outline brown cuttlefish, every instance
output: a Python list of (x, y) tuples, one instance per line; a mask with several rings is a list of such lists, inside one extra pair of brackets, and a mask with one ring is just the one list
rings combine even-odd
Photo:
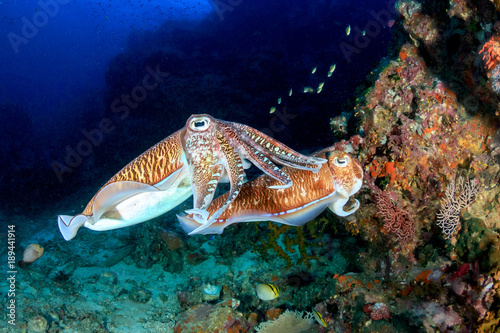
[[(272, 221), (295, 226), (300, 226), (313, 219), (328, 207), (339, 216), (346, 216), (351, 214), (359, 208), (359, 200), (350, 200), (350, 196), (358, 192), (362, 185), (363, 171), (359, 162), (347, 153), (328, 148), (311, 155), (320, 158), (324, 158), (328, 160), (317, 173), (305, 170), (295, 169), (286, 166), (281, 169), (289, 176), (293, 183), (291, 187), (280, 189), (272, 189), (277, 184), (276, 180), (264, 174), (254, 180), (244, 184), (238, 196), (211, 225), (199, 233), (206, 234), (220, 234), (230, 224), (242, 222)], [(189, 215), (177, 216), (184, 230), (189, 234), (201, 225)], [(227, 193), (213, 200), (207, 210), (210, 214), (220, 208), (228, 197)]]

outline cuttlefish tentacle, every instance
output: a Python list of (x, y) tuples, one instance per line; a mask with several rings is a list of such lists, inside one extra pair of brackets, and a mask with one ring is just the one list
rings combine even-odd
[(309, 170), (314, 172), (318, 172), (322, 164), (326, 162), (326, 159), (311, 156), (307, 156), (299, 153), (286, 146), (278, 141), (255, 129), (245, 125), (236, 123), (230, 123), (241, 132), (241, 140), (248, 144), (255, 149), (260, 152), (266, 157), (271, 159), (275, 162), (282, 165), (305, 170)]
[[(194, 214), (199, 210), (201, 215), (208, 216), (204, 213), (211, 202), (214, 196), (217, 185), (224, 168), (222, 164), (211, 165), (207, 173), (207, 174), (212, 176), (210, 178), (202, 179), (198, 179), (198, 182), (196, 184), (192, 179), (192, 188), (196, 190), (192, 192), (195, 194), (194, 199), (194, 207), (192, 211)], [(206, 219), (203, 216), (200, 221), (200, 222)]]
[[(277, 165), (273, 163), (272, 158), (273, 154), (268, 151), (269, 148), (264, 148), (258, 145), (256, 141), (247, 136), (244, 132), (239, 132), (242, 134), (240, 138), (231, 127), (227, 126), (224, 121), (221, 127), (222, 127), (225, 137), (228, 138), (232, 146), (241, 147), (242, 153), (245, 158), (255, 165), (262, 171), (282, 183), (282, 185), (275, 186), (274, 188), (286, 188), (291, 186), (292, 182), (288, 175), (282, 171)], [(258, 133), (253, 136), (257, 140), (262, 139), (265, 135), (255, 130)], [(303, 167), (299, 164), (297, 164), (298, 169)], [(228, 123), (232, 125), (236, 123)]]
[[(186, 212), (193, 214), (195, 220), (201, 224), (197, 232), (209, 227), (213, 222), (236, 197), (240, 191), (245, 176), (244, 165), (241, 156), (254, 164), (267, 174), (279, 182), (271, 188), (285, 188), (292, 185), (292, 181), (273, 161), (293, 167), (308, 170), (317, 171), (326, 160), (322, 158), (306, 156), (298, 153), (264, 134), (250, 127), (236, 123), (218, 120), (208, 115), (193, 115), (188, 120), (185, 128), (180, 136), (190, 170), (193, 193), (195, 197), (193, 209)], [(221, 179), (213, 177), (213, 167), (218, 164), (222, 164), (228, 176), (231, 187), (230, 193), (225, 203), (217, 210), (210, 214), (206, 214), (207, 203), (211, 202), (214, 193), (208, 190), (208, 185), (214, 185)]]
[[(219, 131), (217, 131), (217, 137), (220, 148), (224, 158), (223, 160), (225, 168), (227, 172), (230, 184), (230, 190), (227, 198), (225, 202), (218, 210), (214, 212), (210, 218), (210, 221), (214, 221), (234, 200), (238, 195), (243, 184), (245, 174), (242, 161), (239, 155), (231, 145), (227, 142)], [(187, 213), (192, 212), (193, 213), (193, 217), (198, 223), (207, 215), (201, 214), (196, 209), (186, 211)], [(198, 228), (197, 232), (199, 232), (210, 226), (211, 222), (207, 222)], [(203, 208), (206, 211), (207, 206)], [(208, 221), (208, 218), (204, 219)]]
[[(339, 216), (346, 216), (355, 212), (359, 207), (359, 201), (348, 198), (361, 189), (363, 175), (361, 166), (358, 161), (344, 152), (327, 149), (312, 155), (328, 159), (328, 163), (323, 165), (316, 174), (309, 171), (286, 167), (282, 168), (294, 182), (292, 187), (278, 191), (273, 190), (269, 187), (279, 182), (267, 175), (263, 175), (250, 182), (244, 183), (238, 196), (209, 227), (201, 229), (200, 224), (189, 215), (185, 216), (177, 216), (184, 230), (190, 234), (200, 233), (205, 234), (222, 233), (224, 228), (231, 224), (240, 222), (271, 221), (296, 226), (300, 226), (313, 219), (328, 207)], [(209, 214), (219, 210), (227, 200), (228, 193), (214, 199), (208, 209)], [(349, 199), (355, 202), (346, 212), (346, 204)]]
[(214, 145), (212, 138), (216, 136), (215, 128), (211, 126), (204, 132), (193, 131), (189, 136), (186, 136), (185, 131), (181, 132), (181, 140), (184, 150), (190, 174), (191, 184), (194, 204), (193, 205), (194, 209), (202, 211), (206, 209), (212, 200), (215, 193), (215, 190), (221, 176), (223, 169), (222, 159), (220, 157), (219, 148), (217, 144)]
[[(212, 219), (217, 218), (222, 212), (237, 196), (243, 184), (243, 180), (245, 175), (242, 161), (238, 153), (230, 143), (228, 142), (220, 131), (216, 130), (215, 135), (217, 139), (217, 146), (222, 156), (221, 160), (222, 164), (218, 164), (219, 169), (212, 171), (212, 180), (207, 184), (211, 187), (207, 187), (206, 192), (208, 192), (202, 205), (199, 204), (199, 202), (195, 202), (194, 208), (185, 212), (193, 214), (193, 218), (199, 223), (203, 223), (208, 220), (208, 215), (206, 210), (212, 199), (218, 182), (223, 169), (225, 169), (231, 186), (229, 194), (225, 204), (216, 212), (212, 215)], [(203, 184), (198, 184), (198, 193), (204, 188)], [(200, 229), (201, 230), (209, 226), (209, 223), (205, 223)], [(213, 177), (215, 173), (217, 177)]]

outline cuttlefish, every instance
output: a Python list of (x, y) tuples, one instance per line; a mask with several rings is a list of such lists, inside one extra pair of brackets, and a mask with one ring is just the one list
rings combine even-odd
[[(210, 225), (238, 195), (245, 178), (244, 169), (249, 167), (251, 162), (276, 181), (272, 186), (277, 190), (292, 186), (292, 179), (275, 164), (318, 172), (325, 160), (319, 157), (304, 156), (250, 126), (216, 119), (208, 115), (191, 115), (185, 127), (166, 138), (136, 158), (117, 173), (97, 191), (82, 213), (74, 216), (58, 215), (59, 229), (66, 240), (73, 239), (81, 225), (93, 230), (102, 231), (125, 227), (152, 219), (169, 211), (194, 194), (194, 208), (188, 211), (199, 225), (198, 232)], [(213, 198), (218, 182), (227, 179), (230, 183), (231, 189), (225, 201), (218, 210), (210, 213), (206, 210)]]
[[(328, 159), (327, 163), (323, 164), (318, 173), (313, 173), (307, 170), (295, 169), (286, 166), (281, 169), (292, 179), (293, 186), (284, 189), (272, 190), (273, 186), (278, 185), (277, 180), (265, 174), (251, 181), (244, 184), (238, 196), (208, 228), (200, 230), (198, 222), (190, 215), (177, 216), (184, 231), (190, 234), (198, 233), (203, 234), (220, 234), (228, 225), (241, 222), (272, 221), (295, 226), (300, 226), (313, 219), (327, 208), (339, 216), (347, 216), (359, 209), (359, 201), (350, 197), (361, 189), (363, 174), (362, 167), (358, 161), (347, 153), (328, 148), (313, 154), (314, 157)], [(214, 199), (208, 208), (209, 214), (220, 209), (228, 197), (227, 193)]]
[[(308, 156), (302, 155), (261, 132), (246, 125), (218, 120), (207, 115), (191, 116), (186, 126), (180, 133), (181, 142), (183, 147), (189, 171), (193, 195), (194, 208), (187, 211), (200, 226), (193, 233), (199, 233), (204, 229), (209, 227), (215, 220), (237, 197), (244, 183), (245, 174), (244, 168), (250, 165), (249, 161), (255, 165), (271, 178), (276, 181), (269, 188), (274, 190), (283, 189), (293, 186), (293, 180), (274, 163), (302, 170), (317, 173), (326, 159), (315, 156)], [(230, 190), (225, 200), (217, 210), (209, 213), (207, 209), (213, 199), (217, 185), (221, 178), (230, 181)]]

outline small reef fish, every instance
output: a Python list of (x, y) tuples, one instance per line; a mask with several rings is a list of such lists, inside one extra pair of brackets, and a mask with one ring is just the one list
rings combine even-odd
[(277, 102), (279, 103), (277, 104), (281, 104), (282, 99), (280, 98), (282, 97), (278, 98)]
[(289, 96), (292, 96), (292, 91), (293, 93), (292, 89), (292, 87), (289, 91)]
[(334, 64), (330, 66), (328, 73), (328, 77), (331, 77), (336, 68), (336, 64)]
[(363, 36), (367, 35), (366, 34), (366, 30), (363, 30), (362, 33)]
[(303, 92), (306, 93), (314, 93), (314, 88), (310, 87), (304, 87)]
[[(329, 161), (323, 165), (317, 174), (305, 170), (291, 169), (286, 166), (281, 169), (287, 173), (293, 182), (292, 186), (285, 189), (275, 190), (271, 188), (277, 181), (268, 176), (263, 175), (243, 185), (238, 196), (216, 220), (212, 225), (203, 230), (202, 234), (221, 234), (225, 227), (234, 223), (247, 222), (272, 221), (294, 226), (301, 226), (313, 219), (328, 208), (339, 216), (346, 216), (351, 214), (359, 208), (359, 201), (348, 198), (358, 192), (362, 185), (363, 171), (359, 162), (347, 153), (327, 148), (312, 155), (319, 158), (325, 158)], [(189, 233), (201, 225), (188, 215), (182, 216), (177, 215), (178, 219), (184, 231)], [(226, 199), (227, 193), (213, 200), (208, 209), (209, 213), (218, 210)]]
[(25, 250), (23, 253), (23, 259), (17, 263), (22, 268), (32, 263), (37, 260), (42, 256), (44, 252), (44, 248), (38, 244), (30, 244)]
[(274, 106), (270, 108), (270, 112), (268, 113), (273, 114), (276, 110), (276, 106), (275, 108)]
[(321, 314), (321, 313), (313, 309), (313, 314), (316, 320), (321, 326), (326, 327), (327, 327), (327, 324), (325, 320)]
[(261, 283), (256, 286), (256, 291), (257, 295), (261, 300), (268, 301), (276, 299), (279, 295), (279, 288), (272, 284), (265, 284)]
[(322, 90), (324, 85), (324, 82), (321, 82), (318, 86), (317, 91), (318, 95)]
[(311, 73), (314, 74), (316, 73), (317, 69), (317, 67), (315, 67), (313, 68)]
[(349, 36), (351, 32), (351, 27), (352, 26), (348, 25), (345, 32), (346, 32), (346, 35)]

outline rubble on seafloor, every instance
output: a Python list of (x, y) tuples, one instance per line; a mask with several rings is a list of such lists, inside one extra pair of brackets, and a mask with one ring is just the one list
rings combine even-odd
[[(500, 105), (495, 70), (500, 54), (495, 45), (500, 32), (496, 3), (485, 1), (478, 4), (466, 0), (443, 2), (401, 0), (396, 3), (400, 41), (393, 57), (385, 59), (373, 73), (371, 85), (359, 95), (351, 116), (358, 125), (358, 133), (336, 144), (336, 148), (349, 151), (359, 159), (365, 168), (365, 185), (357, 197), (361, 203), (360, 211), (344, 220), (327, 212), (300, 228), (265, 223), (233, 225), (220, 236), (186, 237), (176, 230), (165, 230), (153, 223), (103, 234), (81, 233), (77, 248), (71, 251), (54, 241), (54, 235), (41, 231), (37, 236), (45, 249), (44, 257), (20, 272), (19, 301), (23, 309), (19, 316), (19, 330), (30, 332), (125, 332), (124, 326), (132, 331), (179, 332), (264, 332), (266, 327), (284, 328), (286, 315), (313, 332), (439, 332), (494, 332), (500, 329), (500, 116)], [(452, 185), (458, 180), (478, 187), (466, 202), (453, 208), (458, 218), (439, 219), (447, 204), (457, 202), (467, 187)], [(255, 297), (256, 283), (275, 283), (282, 292), (276, 300), (264, 302)], [(321, 313), (327, 327), (311, 321), (313, 309)], [(344, 134), (344, 115), (332, 122)], [(307, 311), (304, 316), (291, 314), (287, 310)], [(449, 235), (441, 228), (451, 223)], [(51, 298), (50, 307), (43, 299)]]

